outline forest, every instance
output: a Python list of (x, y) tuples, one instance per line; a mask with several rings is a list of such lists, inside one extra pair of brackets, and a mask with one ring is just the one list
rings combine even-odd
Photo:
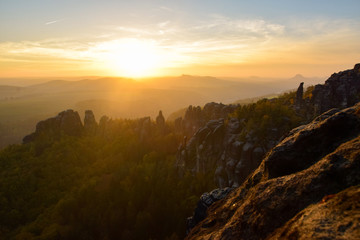
[[(155, 121), (148, 118), (138, 119), (111, 119), (104, 116), (99, 121), (95, 130), (76, 136), (61, 133), (55, 136), (51, 134), (43, 134), (31, 142), (19, 145), (11, 145), (0, 152), (0, 239), (181, 239), (185, 237), (186, 219), (192, 214), (201, 194), (217, 187), (214, 182), (214, 172), (199, 173), (178, 171), (175, 164), (178, 147), (185, 134), (184, 129), (176, 127), (174, 122), (166, 122), (162, 119)], [(303, 113), (297, 113), (294, 108), (295, 91), (273, 99), (263, 99), (254, 104), (240, 105), (227, 117), (235, 117), (243, 120), (242, 128), (258, 136), (263, 142), (275, 136), (269, 136), (267, 130), (276, 127), (282, 135), (298, 125), (308, 121)], [(147, 119), (149, 119), (145, 133), (142, 127)]]

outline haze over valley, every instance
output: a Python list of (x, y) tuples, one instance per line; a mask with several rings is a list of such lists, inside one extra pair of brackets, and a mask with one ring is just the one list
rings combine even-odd
[(264, 97), (273, 97), (280, 93), (291, 90), (296, 88), (300, 82), (305, 82), (307, 86), (322, 82), (322, 78), (306, 78), (300, 75), (290, 79), (266, 79), (256, 78), (224, 80), (212, 77), (204, 77), (185, 75), (177, 77), (169, 77), (145, 79), (138, 81), (127, 78), (97, 78), (81, 80), (55, 80), (28, 86), (16, 86), (0, 85), (0, 128), (2, 132), (0, 143), (1, 147), (14, 143), (20, 143), (24, 135), (28, 134), (33, 131), (37, 122), (41, 120), (52, 116), (65, 109), (74, 109), (82, 115), (88, 109), (93, 110), (98, 119), (104, 115), (113, 118), (140, 118), (149, 115), (154, 119), (161, 109), (167, 118), (170, 114), (173, 119), (183, 116), (184, 111), (180, 111), (180, 115), (175, 113), (189, 105), (202, 106), (209, 102), (221, 102), (225, 104), (236, 104), (239, 99), (241, 103), (252, 102), (251, 98)]

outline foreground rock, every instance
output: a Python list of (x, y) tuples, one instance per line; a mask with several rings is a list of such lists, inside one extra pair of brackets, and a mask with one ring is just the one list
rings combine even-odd
[(360, 214), (360, 187), (359, 185), (351, 187), (337, 194), (325, 196), (319, 204), (313, 204), (306, 208), (295, 216), (282, 227), (275, 231), (271, 238), (276, 239), (326, 239), (355, 239), (360, 236), (360, 226), (359, 222)]
[(254, 173), (237, 189), (230, 193), (228, 197), (213, 204), (209, 209), (207, 218), (195, 226), (189, 234), (186, 239), (297, 239), (331, 238), (350, 239), (359, 239), (360, 209), (359, 199), (360, 169), (360, 105), (343, 110), (332, 110), (320, 116), (309, 124), (295, 129), (268, 154)]
[(227, 188), (219, 189), (215, 189), (212, 191), (208, 193), (207, 192), (202, 194), (196, 208), (193, 216), (188, 218), (187, 221), (187, 229), (186, 233), (188, 234), (193, 227), (207, 217), (207, 209), (214, 203), (226, 197), (233, 189), (228, 187)]

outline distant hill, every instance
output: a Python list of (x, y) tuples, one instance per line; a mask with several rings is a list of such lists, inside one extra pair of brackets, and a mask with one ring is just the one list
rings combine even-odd
[(270, 94), (266, 95), (252, 98), (247, 98), (238, 100), (233, 103), (236, 104), (242, 104), (240, 105), (246, 104), (255, 103), (260, 100), (265, 98), (270, 99), (277, 97), (280, 94)]
[(23, 90), (23, 88), (21, 87), (9, 86), (3, 85), (1, 86), (0, 84), (0, 100), (6, 100), (6, 99), (14, 97), (21, 93)]

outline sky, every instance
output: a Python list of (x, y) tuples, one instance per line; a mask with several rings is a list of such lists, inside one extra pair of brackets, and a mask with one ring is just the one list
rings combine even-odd
[(249, 76), (272, 77), (291, 77), (298, 73), (308, 76), (327, 76), (335, 72), (353, 67), (355, 63), (360, 62), (360, 0), (354, 0), (250, 0), (135, 0), (129, 1), (119, 0), (0, 0), (0, 78), (39, 77), (110, 76), (120, 76), (136, 78), (158, 76), (174, 76), (183, 74), (224, 77), (245, 77)]

